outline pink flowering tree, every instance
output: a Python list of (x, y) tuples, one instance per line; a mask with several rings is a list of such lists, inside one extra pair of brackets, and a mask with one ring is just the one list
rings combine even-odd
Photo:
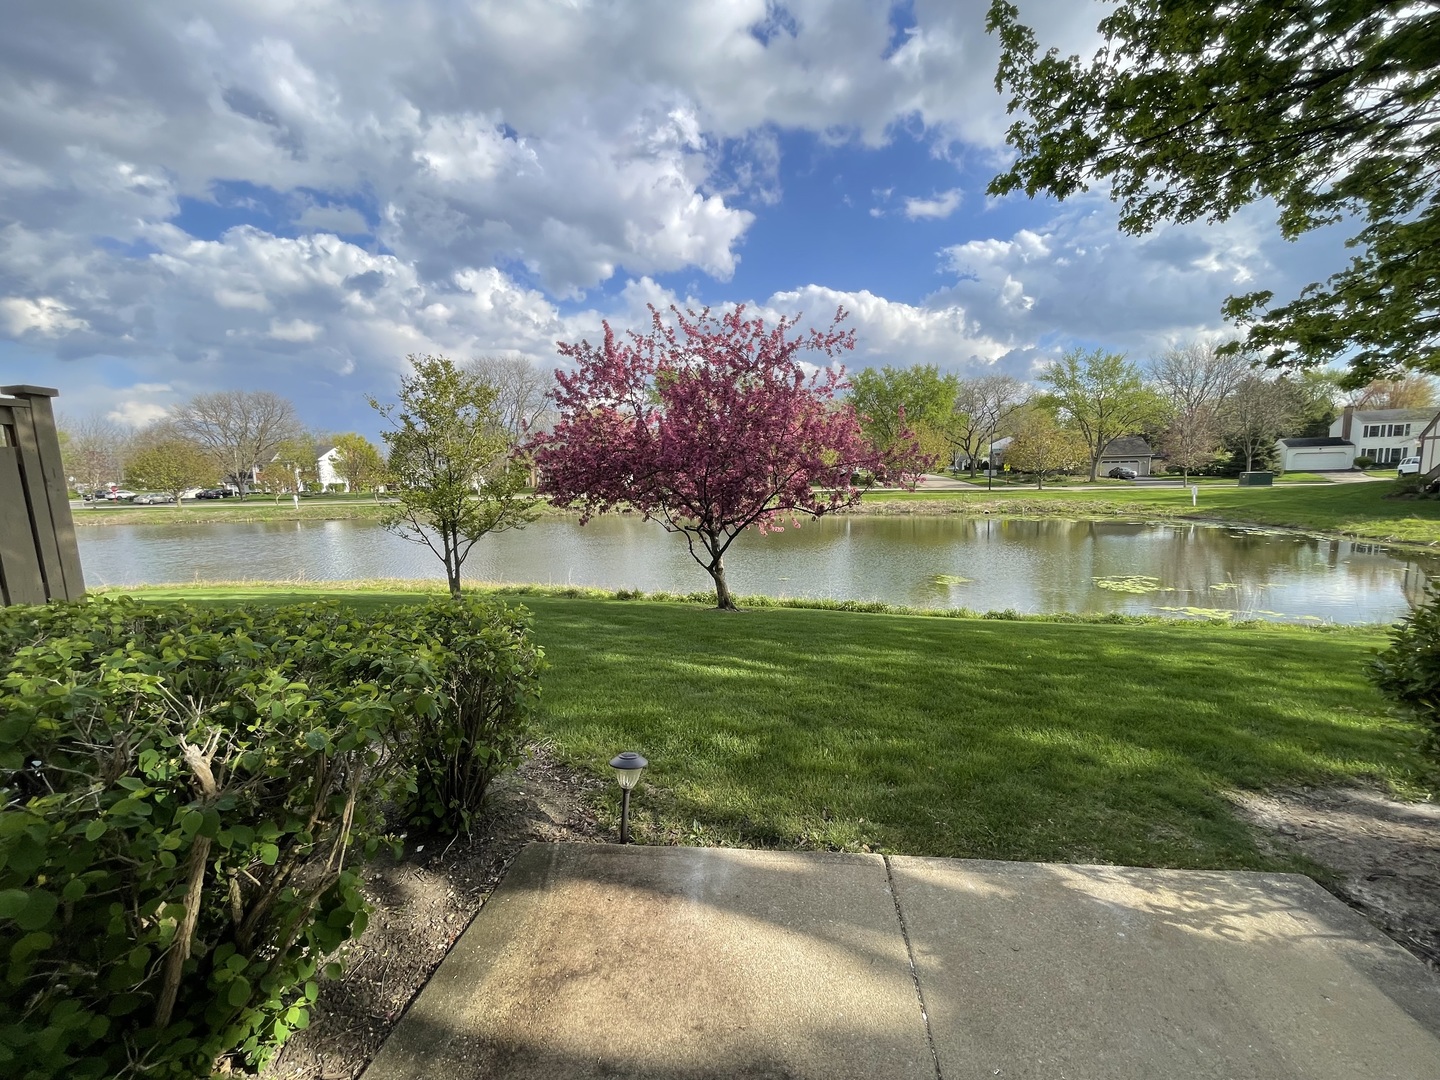
[[(558, 423), (530, 443), (540, 475), (539, 490), (559, 506), (580, 508), (582, 525), (596, 514), (619, 508), (635, 509), (685, 538), (691, 555), (713, 578), (719, 609), (736, 608), (726, 581), (724, 558), (735, 539), (750, 526), (766, 533), (855, 504), (861, 495), (853, 480), (856, 472), (885, 470), (910, 480), (909, 464), (894, 450), (882, 454), (867, 444), (852, 406), (836, 400), (844, 373), (827, 362), (854, 346), (854, 332), (841, 330), (843, 309), (827, 329), (793, 333), (797, 320), (783, 319), (769, 329), (760, 318), (745, 318), (743, 306), (720, 316), (671, 308), (673, 321), (652, 306), (652, 329), (619, 338), (607, 323), (602, 345), (558, 343), (560, 353), (576, 362), (575, 371), (556, 371)], [(812, 357), (810, 374), (799, 358)], [(902, 450), (916, 451), (912, 440)]]

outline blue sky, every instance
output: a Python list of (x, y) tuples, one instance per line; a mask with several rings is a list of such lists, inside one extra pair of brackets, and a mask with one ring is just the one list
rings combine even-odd
[[(365, 396), (391, 394), (408, 353), (519, 354), (553, 367), (554, 343), (645, 322), (645, 305), (745, 303), (773, 317), (800, 312), (821, 323), (843, 304), (860, 341), (849, 365), (932, 363), (967, 376), (997, 369), (1027, 377), (1070, 345), (1106, 345), (1141, 360), (1170, 345), (1228, 333), (1218, 314), (1225, 295), (1267, 286), (1283, 297), (1342, 265), (1336, 236), (1284, 243), (1266, 207), (1251, 207), (1228, 221), (1122, 237), (1104, 191), (1066, 202), (986, 198), (985, 185), (1006, 162), (1004, 101), (994, 92), (995, 43), (982, 31), (987, 0), (696, 0), (513, 0), (498, 2), (319, 0), (306, 4), (78, 0), (63, 10), (33, 1), (10, 5), (0, 51), (0, 341), (0, 381), (56, 385), (61, 411), (146, 424), (189, 395), (220, 388), (271, 389), (291, 397), (304, 421), (320, 430), (377, 430)], [(1091, 52), (1102, 5), (1076, 0), (1019, 0), (1022, 15), (1065, 52)]]

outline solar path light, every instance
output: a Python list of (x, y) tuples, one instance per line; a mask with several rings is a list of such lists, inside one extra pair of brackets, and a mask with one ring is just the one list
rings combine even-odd
[(622, 790), (622, 809), (620, 842), (624, 844), (629, 843), (629, 833), (628, 822), (630, 795), (637, 784), (644, 769), (648, 764), (647, 759), (633, 751), (626, 751), (615, 757), (610, 763), (616, 774), (617, 780)]

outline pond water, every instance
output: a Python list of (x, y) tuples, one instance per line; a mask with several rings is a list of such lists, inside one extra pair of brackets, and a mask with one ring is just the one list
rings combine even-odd
[[(1373, 545), (1215, 526), (940, 516), (830, 517), (766, 537), (750, 531), (737, 540), (726, 560), (732, 592), (775, 596), (870, 600), (911, 606), (1040, 612), (1124, 613), (1362, 623), (1395, 621), (1423, 598), (1427, 578), (1440, 572), (1440, 559), (1398, 555)], [(91, 586), (223, 580), (284, 580), (298, 582), (383, 578), (443, 578), (443, 566), (430, 551), (362, 520), (191, 526), (142, 525), (78, 529), (85, 576)], [(479, 541), (464, 568), (465, 577), (477, 581), (560, 584), (689, 592), (709, 589), (709, 576), (689, 558), (683, 539), (633, 517), (611, 516), (580, 526), (571, 519), (550, 519)]]

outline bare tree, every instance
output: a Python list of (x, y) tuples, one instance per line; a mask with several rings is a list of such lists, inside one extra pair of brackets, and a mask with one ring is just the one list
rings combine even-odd
[(243, 496), (248, 491), (254, 467), (268, 464), (280, 444), (301, 434), (302, 429), (291, 401), (269, 391), (244, 392), (231, 390), (198, 395), (175, 409), (170, 420), (176, 430), (205, 449), (223, 476), (236, 484)]
[(1249, 375), (1240, 382), (1229, 396), (1222, 414), (1223, 431), (1231, 444), (1246, 456), (1247, 470), (1252, 472), (1256, 458), (1269, 449), (1302, 412), (1302, 394), (1296, 385), (1284, 379), (1267, 379), (1257, 375)]
[(501, 426), (514, 443), (530, 433), (534, 433), (545, 424), (552, 406), (555, 383), (553, 372), (539, 366), (522, 356), (476, 356), (464, 368), (496, 392), (495, 407)]
[(1183, 482), (1188, 483), (1190, 472), (1212, 463), (1216, 457), (1222, 441), (1219, 415), (1216, 408), (1208, 404), (1175, 411), (1159, 438), (1159, 451), (1170, 464), (1181, 466)]
[(1385, 410), (1390, 409), (1430, 408), (1436, 404), (1436, 388), (1433, 378), (1424, 374), (1410, 374), (1399, 378), (1376, 380), (1346, 394), (1345, 403), (1359, 409)]
[(94, 491), (108, 484), (121, 482), (132, 431), (97, 412), (76, 418), (62, 416), (57, 418), (62, 444), (62, 462), (67, 475), (81, 490)]
[(1185, 481), (1190, 471), (1213, 456), (1220, 443), (1218, 415), (1226, 400), (1245, 377), (1251, 366), (1250, 358), (1243, 355), (1220, 354), (1208, 343), (1197, 342), (1168, 350), (1152, 360), (1150, 366), (1151, 380), (1167, 402), (1169, 422), (1161, 440), (1168, 460), (1181, 465)]
[(1029, 388), (1017, 378), (1000, 373), (961, 380), (956, 397), (954, 421), (947, 427), (950, 444), (967, 458), (971, 477), (976, 474), (975, 463), (983, 449), (988, 451), (989, 445), (1011, 417), (1025, 404), (1029, 396)]

